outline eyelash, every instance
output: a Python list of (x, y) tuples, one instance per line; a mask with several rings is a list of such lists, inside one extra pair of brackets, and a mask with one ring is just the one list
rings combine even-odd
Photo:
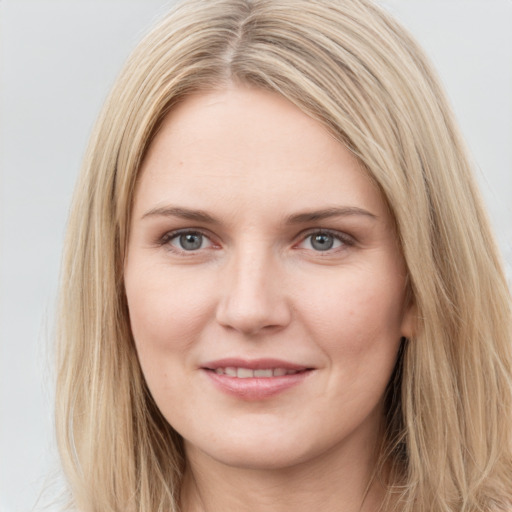
[[(311, 250), (320, 254), (325, 253), (330, 254), (351, 246), (355, 245), (355, 241), (353, 237), (345, 233), (327, 229), (320, 229), (311, 229), (301, 234), (298, 242), (294, 244), (295, 248), (315, 235), (318, 236), (328, 236), (341, 243), (341, 247), (334, 248), (328, 248), (326, 251), (309, 249), (304, 250)], [(182, 229), (171, 231), (164, 234), (158, 241), (158, 245), (162, 246), (166, 246), (173, 252), (183, 255), (196, 255), (202, 248), (194, 250), (187, 250), (179, 248), (171, 244), (173, 240), (182, 235), (199, 235), (205, 238), (213, 245), (218, 245), (212, 240), (212, 236), (199, 229)]]
[(303, 243), (314, 236), (329, 236), (338, 241), (341, 242), (341, 247), (335, 248), (330, 248), (324, 251), (318, 250), (314, 251), (314, 252), (330, 254), (336, 252), (345, 248), (353, 246), (355, 242), (354, 238), (346, 233), (327, 229), (313, 229), (301, 234), (300, 242), (295, 246)]
[(175, 239), (183, 235), (198, 235), (210, 241), (210, 243), (215, 244), (212, 241), (212, 237), (207, 234), (203, 231), (199, 229), (181, 229), (165, 233), (157, 243), (162, 246), (167, 246), (170, 250), (179, 254), (188, 255), (192, 255), (197, 253), (201, 249), (193, 250), (189, 250), (181, 249), (177, 247), (173, 246), (171, 242)]

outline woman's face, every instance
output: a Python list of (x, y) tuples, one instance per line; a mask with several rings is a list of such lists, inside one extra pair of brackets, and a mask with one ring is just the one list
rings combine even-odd
[(412, 313), (405, 303), (406, 272), (386, 204), (357, 161), (343, 146), (334, 140), (323, 127), (280, 96), (259, 89), (235, 88), (189, 97), (169, 114), (146, 155), (135, 196), (125, 272), (125, 283), (132, 329), (142, 369), (155, 402), (169, 423), (183, 436), (189, 456), (211, 458), (223, 464), (257, 468), (282, 468), (337, 453), (359, 457), (374, 446), (383, 412), (382, 398), (394, 366), (401, 337), (411, 335)]

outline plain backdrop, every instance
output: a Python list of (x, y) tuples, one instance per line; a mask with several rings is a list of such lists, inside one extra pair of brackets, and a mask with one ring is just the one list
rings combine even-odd
[[(63, 234), (72, 190), (89, 134), (104, 98), (131, 49), (153, 23), (173, 2), (162, 0), (0, 0), (0, 512), (27, 512), (33, 510), (57, 510), (51, 499), (59, 489), (58, 466), (53, 437), (53, 384), (51, 344), (54, 304)], [(423, 45), (440, 73), (478, 168), (478, 177), (506, 262), (510, 279), (512, 266), (512, 0), (382, 0), (384, 4), (412, 31)], [(37, 501), (43, 488), (49, 490)]]

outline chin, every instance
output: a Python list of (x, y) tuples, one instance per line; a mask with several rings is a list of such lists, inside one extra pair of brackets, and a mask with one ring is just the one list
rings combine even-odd
[(232, 445), (224, 448), (216, 447), (216, 449), (205, 452), (218, 463), (227, 466), (240, 469), (267, 471), (283, 470), (297, 465), (309, 459), (307, 453), (297, 453), (296, 449), (281, 446), (278, 448), (272, 444), (262, 447), (261, 443), (251, 446), (237, 447)]
[(316, 459), (320, 460), (327, 454), (337, 451), (333, 445), (337, 444), (340, 449), (344, 443), (342, 439), (331, 439), (327, 436), (314, 443), (314, 435), (308, 435), (304, 432), (299, 432), (295, 434), (281, 430), (277, 436), (275, 428), (272, 432), (259, 431), (258, 433), (246, 432), (242, 435), (228, 437), (221, 439), (217, 438), (209, 444), (202, 443), (194, 444), (185, 440), (185, 448), (187, 452), (187, 458), (194, 459), (197, 454), (206, 455), (218, 463), (230, 467), (252, 470), (285, 470)]

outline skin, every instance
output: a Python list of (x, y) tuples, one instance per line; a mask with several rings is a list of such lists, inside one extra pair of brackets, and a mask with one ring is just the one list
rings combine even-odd
[[(406, 273), (391, 219), (383, 199), (352, 154), (329, 135), (322, 126), (279, 95), (255, 89), (235, 86), (189, 97), (168, 115), (145, 157), (135, 197), (125, 271), (125, 283), (132, 329), (142, 369), (154, 398), (166, 419), (184, 438), (187, 464), (182, 496), (183, 511), (310, 511), (313, 507), (328, 511), (377, 510), (383, 490), (375, 483), (363, 499), (375, 465), (375, 448), (383, 418), (382, 398), (394, 366), (401, 337), (412, 335), (412, 311), (405, 303)], [(249, 359), (276, 358), (312, 368), (299, 384), (262, 400), (245, 400), (218, 389), (202, 368), (205, 362), (230, 357)], [(199, 234), (200, 248), (184, 250), (177, 229)], [(332, 248), (320, 251), (312, 236), (323, 233)], [(341, 214), (316, 218), (309, 213), (342, 208)], [(205, 212), (210, 218), (187, 218), (183, 210)]]

